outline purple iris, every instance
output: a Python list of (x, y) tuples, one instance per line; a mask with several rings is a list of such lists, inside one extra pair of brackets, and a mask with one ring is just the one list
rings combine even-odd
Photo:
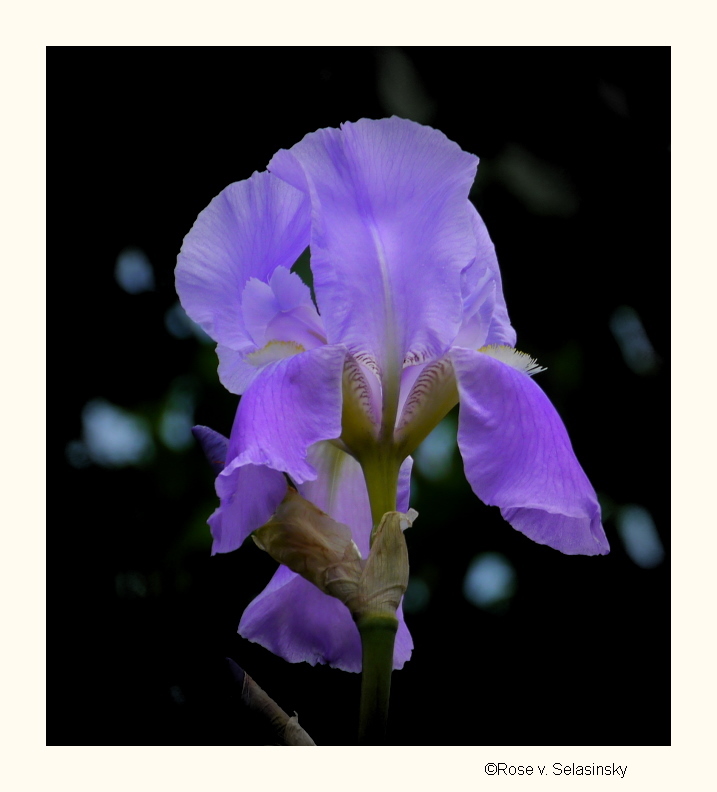
[[(286, 473), (303, 496), (350, 529), (364, 558), (368, 555), (370, 531), (386, 510), (407, 511), (412, 451), (456, 403), (460, 403), (458, 439), (468, 481), (481, 501), (496, 506), (511, 525), (535, 541), (569, 554), (606, 554), (608, 549), (595, 493), (577, 460), (560, 417), (530, 375), (540, 370), (535, 361), (514, 349), (515, 333), (508, 319), (495, 250), (481, 219), (467, 198), (479, 161), (436, 130), (395, 118), (361, 121), (309, 134), (291, 149), (278, 151), (265, 171), (226, 188), (204, 209), (184, 241), (176, 271), (177, 288), (184, 310), (218, 342), (220, 380), (231, 392), (242, 395), (229, 441), (203, 427), (196, 431), (219, 472), (215, 485), (221, 504), (210, 519), (214, 552), (231, 552), (271, 516), (287, 491)], [(246, 608), (239, 626), (240, 634), (292, 662), (321, 662), (350, 671), (361, 670), (360, 636), (346, 607), (282, 565), (264, 591)], [(290, 268), (309, 245), (317, 309), (309, 289)], [(394, 663), (397, 669), (411, 656), (412, 642), (400, 611)]]

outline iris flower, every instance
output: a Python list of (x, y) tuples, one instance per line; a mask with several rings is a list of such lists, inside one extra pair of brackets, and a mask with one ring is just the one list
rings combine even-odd
[[(241, 398), (229, 441), (203, 427), (197, 433), (217, 464), (216, 490), (221, 504), (210, 519), (214, 553), (232, 551), (269, 519), (287, 492), (287, 475), (302, 496), (349, 528), (364, 559), (368, 554), (370, 533), (385, 511), (407, 511), (412, 452), (454, 405), (460, 403), (458, 441), (469, 485), (485, 504), (498, 506), (506, 521), (533, 540), (568, 554), (596, 555), (609, 552), (596, 495), (575, 456), (562, 421), (531, 375), (541, 370), (533, 359), (515, 350), (516, 335), (508, 318), (495, 251), (483, 221), (467, 198), (479, 161), (436, 130), (394, 117), (319, 130), (271, 159), (267, 170), (228, 186), (201, 212), (183, 244), (176, 271), (177, 290), (186, 313), (218, 343), (219, 379)], [(290, 661), (320, 662), (354, 672), (361, 669), (361, 643), (348, 609), (282, 565), (267, 587), (245, 610), (239, 626), (240, 634)], [(399, 669), (411, 655), (412, 642), (400, 611), (393, 665)], [(309, 246), (315, 297), (291, 267)]]

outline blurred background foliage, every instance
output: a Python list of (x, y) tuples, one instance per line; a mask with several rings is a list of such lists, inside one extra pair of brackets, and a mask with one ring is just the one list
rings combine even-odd
[(289, 664), (235, 634), (241, 611), (268, 581), (276, 565), (250, 542), (232, 554), (211, 557), (207, 518), (216, 506), (212, 474), (190, 434), (192, 424), (206, 424), (228, 435), (238, 400), (218, 383), (213, 343), (187, 319), (174, 294), (173, 270), (182, 241), (197, 215), (224, 186), (265, 168), (273, 153), (320, 127), (395, 114), (433, 125), (482, 160), (471, 196), (495, 241), (518, 346), (548, 368), (538, 379), (565, 421), (578, 456), (599, 494), (612, 553), (604, 558), (568, 557), (527, 540), (471, 494), (455, 445), (457, 413), (449, 414), (416, 455), (411, 502), (421, 515), (407, 537), (412, 565), (405, 615), (415, 643), (414, 657), (394, 678), (389, 740), (396, 744), (665, 744), (669, 742), (669, 418), (669, 49), (665, 48), (50, 48), (48, 52), (49, 258), (62, 300), (61, 381), (51, 389), (56, 409), (51, 434), (61, 510), (50, 509), (48, 524), (48, 744), (262, 744), (267, 738), (232, 702), (222, 659), (231, 655), (287, 711), (294, 712), (319, 745), (354, 743), (360, 677), (331, 669)]

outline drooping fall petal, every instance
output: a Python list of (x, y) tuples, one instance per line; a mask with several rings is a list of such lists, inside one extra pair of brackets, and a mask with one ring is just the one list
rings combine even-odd
[(282, 565), (264, 590), (244, 611), (239, 626), (239, 634), (249, 640), (260, 644), (289, 662), (325, 663), (343, 670), (357, 672), (361, 670), (361, 647), (359, 634), (348, 610), (344, 604), (317, 589), (314, 585), (286, 567)]
[[(358, 631), (349, 611), (342, 602), (322, 592), (307, 580), (281, 565), (277, 572), (262, 593), (250, 603), (244, 612), (239, 625), (239, 635), (261, 645), (290, 662), (326, 663), (333, 667), (352, 672), (361, 672), (361, 644)], [(406, 626), (400, 606), (397, 615), (399, 623), (394, 650), (394, 669), (400, 669), (410, 657), (413, 649), (413, 642)]]
[(220, 506), (208, 519), (213, 538), (212, 554), (230, 552), (240, 547), (249, 534), (268, 520), (283, 498), (287, 489), (287, 481), (282, 473), (267, 467), (252, 464), (238, 465), (236, 458), (218, 475), (215, 483), (217, 494), (220, 499)]
[(342, 375), (346, 349), (334, 346), (324, 346), (267, 364), (241, 398), (231, 435), (227, 459), (236, 459), (239, 466), (250, 463), (286, 472), (299, 484), (316, 477), (316, 470), (306, 459), (307, 450), (314, 442), (339, 437), (341, 431)]
[(545, 394), (527, 374), (483, 353), (464, 349), (454, 349), (451, 354), (460, 396), (458, 439), (468, 481), (479, 498), (489, 505), (499, 506), (504, 517), (511, 525), (538, 543), (546, 544), (567, 554), (599, 555), (607, 553), (609, 548), (600, 520), (600, 510), (595, 493), (576, 458), (563, 423)]

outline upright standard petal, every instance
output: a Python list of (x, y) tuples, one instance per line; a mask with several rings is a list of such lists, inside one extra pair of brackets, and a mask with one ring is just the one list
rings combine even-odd
[(231, 435), (227, 459), (234, 460), (237, 465), (253, 464), (287, 472), (298, 485), (317, 476), (316, 470), (306, 459), (308, 448), (318, 441), (338, 438), (341, 433), (342, 377), (346, 348), (335, 346), (324, 346), (267, 364), (246, 391), (239, 405)]
[(467, 478), (477, 496), (487, 504), (500, 507), (502, 515), (512, 526), (540, 544), (546, 544), (567, 554), (601, 555), (610, 551), (600, 520), (600, 511), (595, 492), (575, 457), (564, 425), (546, 396), (527, 374), (485, 354), (465, 349), (454, 349), (451, 354), (459, 390), (460, 404), (458, 439)]
[[(346, 671), (359, 672), (361, 668), (361, 644), (358, 631), (347, 607), (338, 600), (322, 592), (306, 580), (281, 565), (266, 589), (246, 608), (239, 626), (239, 633), (244, 637), (261, 645), (290, 662), (324, 663)], [(354, 540), (364, 558), (368, 555), (372, 519), (364, 477), (359, 464), (351, 457), (328, 442), (319, 442), (310, 448), (307, 460), (317, 471), (317, 478), (299, 486), (300, 493), (336, 520), (349, 526)], [(400, 606), (396, 614), (399, 622), (394, 649), (394, 668), (400, 669), (411, 656), (413, 643)], [(407, 509), (412, 461), (409, 457), (402, 466), (399, 478), (398, 509)]]
[(514, 346), (516, 341), (516, 334), (510, 323), (503, 293), (501, 276), (495, 249), (484, 222), (473, 205), (468, 202), (476, 243), (476, 252), (474, 261), (462, 272), (463, 318), (460, 331), (452, 346), (476, 349), (486, 345), (499, 344)]
[(395, 117), (376, 121), (366, 119), (310, 134), (291, 149), (279, 151), (268, 165), (271, 172), (310, 195), (312, 207), (312, 267), (315, 291), (330, 343), (344, 343), (360, 361), (378, 368), (384, 376), (388, 367), (397, 377), (404, 363), (413, 364), (442, 355), (458, 332), (462, 313), (460, 286), (461, 272), (475, 256), (475, 239), (466, 199), (477, 168), (477, 157), (464, 152), (439, 131)]
[(221, 192), (200, 214), (184, 240), (176, 268), (176, 287), (182, 304), (188, 315), (218, 342), (232, 349), (240, 349), (250, 341), (242, 316), (242, 294), (248, 280), (253, 277), (266, 282), (278, 266), (290, 268), (309, 243), (309, 203), (304, 194), (268, 173), (256, 173), (247, 180), (234, 183)]

